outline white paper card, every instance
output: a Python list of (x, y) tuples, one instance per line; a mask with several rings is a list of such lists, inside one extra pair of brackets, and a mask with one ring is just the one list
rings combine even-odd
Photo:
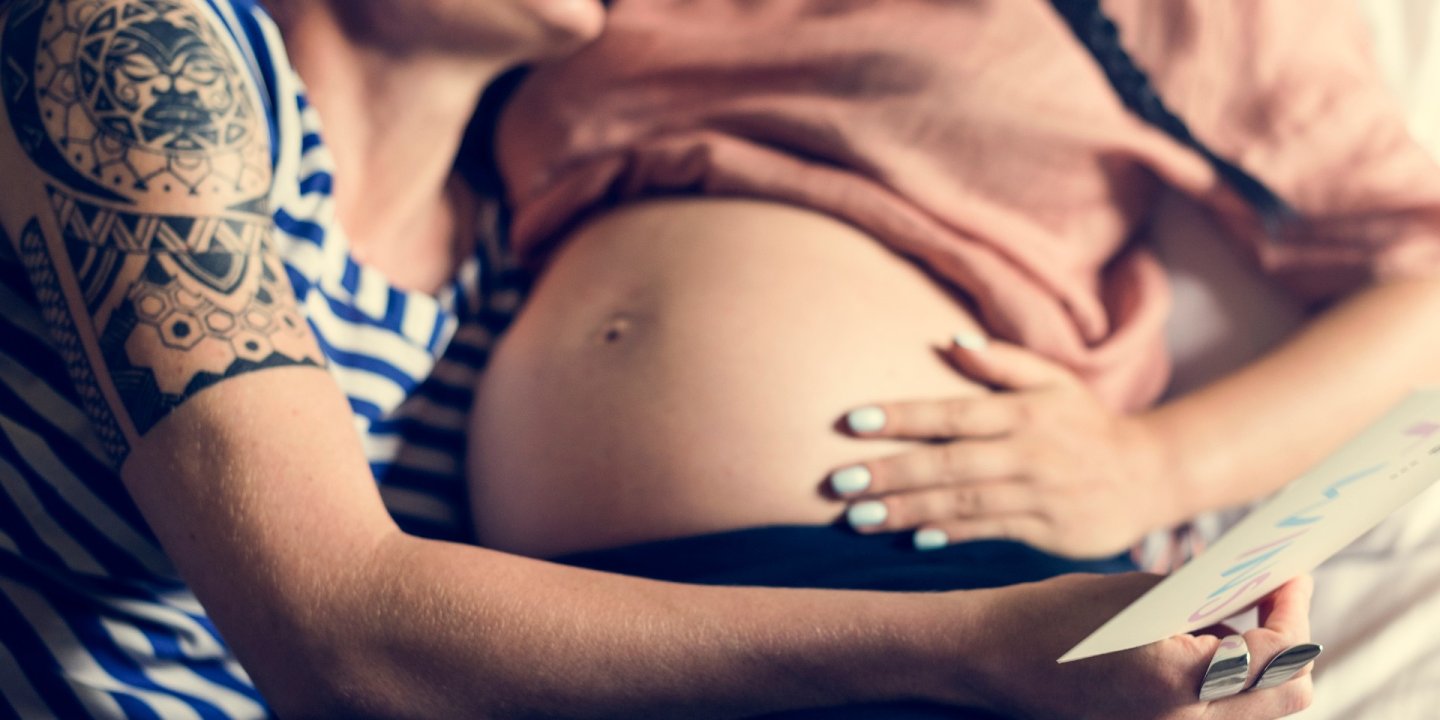
[(1206, 551), (1155, 586), (1059, 659), (1066, 662), (1139, 646), (1211, 625), (1239, 612), (1285, 582), (1318, 566), (1440, 478), (1440, 388), (1413, 393), (1370, 428), (1257, 508)]

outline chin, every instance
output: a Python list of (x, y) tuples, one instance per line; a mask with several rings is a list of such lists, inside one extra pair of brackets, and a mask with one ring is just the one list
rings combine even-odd
[(605, 9), (599, 0), (524, 0), (544, 28), (542, 32), (544, 36), (536, 50), (536, 59), (550, 59), (571, 53), (598, 36), (603, 28), (605, 20)]
[[(405, 52), (424, 50), (486, 56), (518, 62), (530, 62), (557, 58), (573, 52), (598, 36), (605, 23), (606, 9), (600, 0), (329, 0), (348, 33), (362, 41)], [(291, 5), (301, 5), (309, 0), (267, 0), (281, 8)]]

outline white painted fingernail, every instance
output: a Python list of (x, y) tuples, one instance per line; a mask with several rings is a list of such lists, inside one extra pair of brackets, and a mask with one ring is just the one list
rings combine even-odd
[(949, 539), (947, 534), (942, 530), (932, 528), (919, 530), (914, 534), (913, 541), (915, 549), (922, 551), (934, 550), (942, 548), (949, 544)]
[(968, 350), (982, 350), (988, 346), (988, 339), (982, 334), (966, 331), (956, 333), (953, 337), (953, 342), (957, 347)]
[(887, 421), (886, 414), (882, 408), (875, 406), (867, 406), (853, 410), (847, 414), (846, 419), (847, 425), (851, 431), (862, 433), (876, 432), (883, 429)]
[(883, 502), (875, 501), (867, 501), (854, 504), (848, 510), (846, 515), (848, 523), (855, 528), (875, 526), (884, 523), (889, 512)]
[(846, 494), (860, 492), (867, 489), (871, 485), (872, 475), (865, 465), (855, 465), (835, 471), (829, 478), (832, 490), (838, 494)]

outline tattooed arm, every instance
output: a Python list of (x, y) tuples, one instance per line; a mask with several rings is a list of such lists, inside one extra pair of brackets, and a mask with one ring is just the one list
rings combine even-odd
[(271, 183), (268, 130), (259, 103), (213, 28), (179, 2), (105, 3), (93, 2), (16, 3), (4, 36), (6, 116), (22, 152), (7, 158), (15, 192), (6, 193), (4, 216), (35, 286), (44, 295), (45, 313), (91, 417), (112, 457), (123, 461), (134, 443), (189, 397), (219, 382), (261, 368), (319, 364), (319, 353), (299, 319), (282, 269), (268, 247), (270, 228), (266, 202)]

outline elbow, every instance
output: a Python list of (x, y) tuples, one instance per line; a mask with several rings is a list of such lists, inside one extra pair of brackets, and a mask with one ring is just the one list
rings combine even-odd
[(288, 720), (335, 717), (356, 717), (353, 708), (340, 697), (322, 681), (314, 684), (304, 683), (305, 687), (291, 687), (277, 688), (272, 685), (262, 692), (271, 709), (277, 716)]
[[(434, 587), (414, 574), (437, 545), (394, 532), (365, 550), (336, 555), (323, 564), (323, 575), (301, 569), (279, 584), (262, 611), (247, 605), (248, 617), (231, 643), (261, 693), (278, 716), (286, 718), (365, 718), (506, 717), (529, 713), (525, 688), (504, 681), (514, 673), (485, 671), (485, 665), (506, 655), (496, 647), (470, 648), (447, 630), (464, 619), (449, 615), (453, 608), (437, 606)], [(484, 677), (484, 684), (469, 681)]]
[(284, 718), (428, 718), (457, 716), (456, 707), (464, 707), (463, 716), (488, 718), (506, 716), (504, 699), (471, 685), (457, 686), (455, 680), (468, 674), (456, 668), (442, 635), (435, 634), (434, 610), (421, 607), (409, 591), (413, 585), (403, 577), (414, 544), (402, 535), (393, 542), (384, 542), (348, 572), (331, 573), (326, 581), (290, 585), (284, 601), (271, 605), (270, 623), (252, 623), (243, 643), (233, 643), (242, 660), (262, 695), (277, 715)]
[(396, 710), (397, 700), (386, 695), (385, 689), (403, 684), (392, 679), (398, 672), (383, 650), (383, 638), (370, 630), (375, 623), (349, 599), (359, 594), (345, 591), (346, 582), (328, 583), (328, 592), (307, 592), (310, 588), (292, 586), (273, 595), (284, 597), (284, 601), (251, 602), (246, 617), (233, 619), (221, 626), (228, 640), (256, 688), (276, 715), (283, 718), (385, 718), (406, 716)]
[[(502, 718), (535, 715), (520, 710), (520, 705), (489, 701), (470, 689), (460, 693), (446, 692), (445, 687), (422, 682), (411, 684), (400, 681), (401, 675), (379, 668), (368, 670), (354, 668), (348, 669), (332, 667), (322, 671), (294, 668), (287, 678), (269, 683), (261, 691), (276, 716), (289, 720), (347, 718), (358, 720), (426, 720), (439, 717)], [(464, 694), (463, 702), (456, 694)]]
[(353, 648), (346, 649), (318, 647), (313, 637), (300, 641), (307, 649), (296, 651), (296, 637), (292, 636), (285, 642), (276, 642), (268, 652), (243, 664), (267, 703), (277, 716), (288, 719), (305, 718), (384, 718), (401, 716), (387, 710), (377, 689), (383, 685), (379, 672), (366, 673), (355, 666)]
[[(437, 717), (426, 710), (438, 700), (421, 690), (398, 680), (398, 674), (383, 663), (361, 659), (375, 654), (362, 648), (350, 647), (345, 656), (329, 653), (271, 660), (263, 670), (251, 674), (274, 714), (285, 719), (326, 718), (387, 719)], [(482, 712), (476, 717), (491, 717)]]
[(297, 676), (311, 675), (312, 677), (286, 682), (277, 687), (273, 684), (263, 692), (268, 703), (277, 716), (288, 720), (313, 718), (317, 720), (340, 717), (362, 719), (401, 718), (418, 716), (413, 707), (407, 710), (392, 702), (387, 702), (372, 688), (365, 685), (363, 678), (356, 678), (354, 682), (339, 681), (329, 673), (297, 672)]

